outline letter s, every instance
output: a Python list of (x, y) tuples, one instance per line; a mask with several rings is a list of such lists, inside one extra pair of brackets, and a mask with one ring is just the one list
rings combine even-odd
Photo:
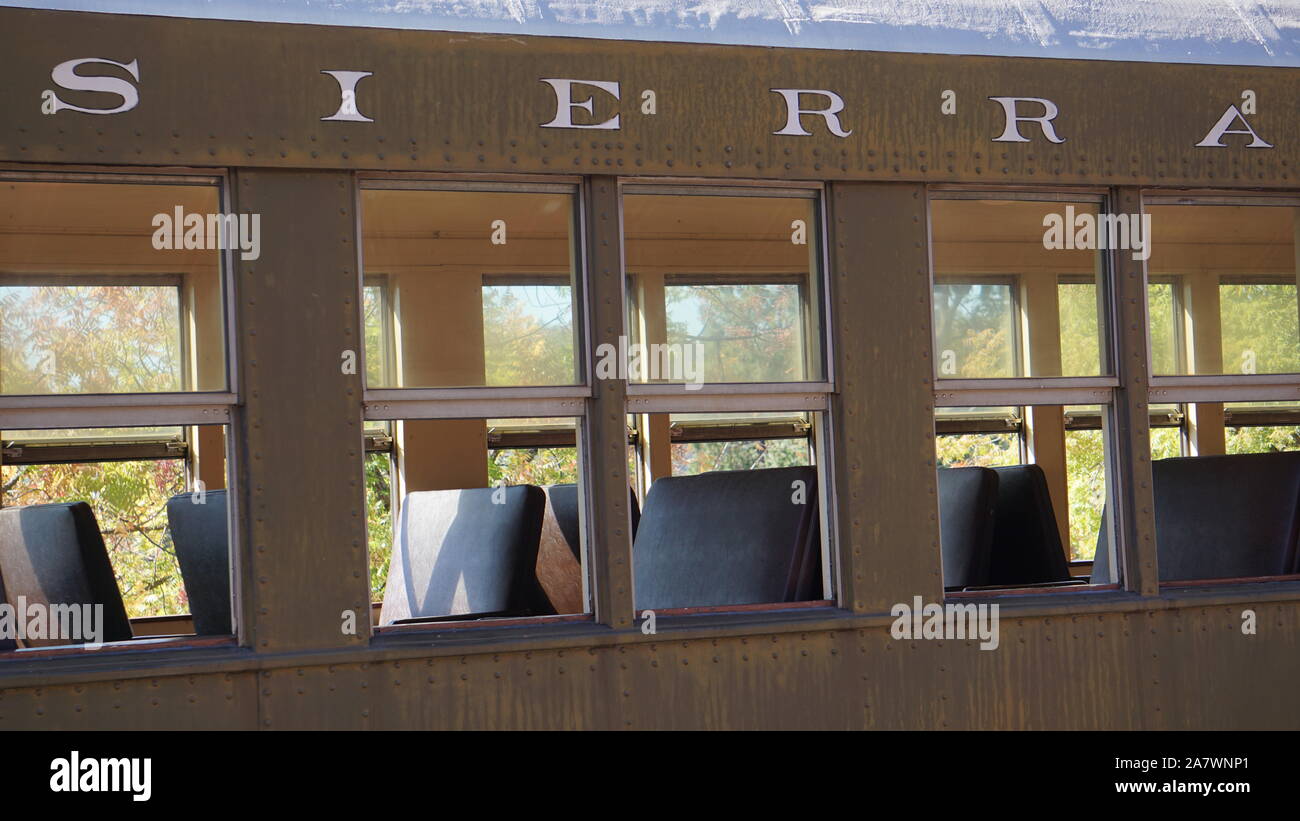
[(77, 68), (86, 64), (101, 64), (115, 66), (125, 70), (138, 82), (140, 78), (137, 59), (125, 64), (101, 58), (80, 58), (61, 63), (53, 69), (51, 76), (55, 83), (66, 90), (98, 92), (114, 94), (121, 98), (121, 104), (111, 109), (92, 109), (69, 104), (54, 96), (53, 101), (53, 111), (66, 109), (83, 113), (104, 115), (121, 113), (135, 108), (139, 102), (139, 92), (132, 83), (120, 78), (108, 76), (86, 76), (76, 73)]

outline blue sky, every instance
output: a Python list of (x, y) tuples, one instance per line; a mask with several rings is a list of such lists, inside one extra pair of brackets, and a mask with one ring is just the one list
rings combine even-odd
[(1300, 67), (1300, 0), (927, 0), (170, 0), (66, 0), (53, 2), (0, 0), (0, 5), (25, 7), (242, 20), (537, 35), (891, 51)]

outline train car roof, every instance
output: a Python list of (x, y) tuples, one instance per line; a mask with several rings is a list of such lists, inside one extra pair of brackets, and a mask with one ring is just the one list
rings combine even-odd
[(468, 0), (90, 0), (7, 0), (0, 4), (34, 8), (235, 20), (632, 40), (881, 51), (1267, 66), (1300, 66), (1300, 0), (932, 0)]

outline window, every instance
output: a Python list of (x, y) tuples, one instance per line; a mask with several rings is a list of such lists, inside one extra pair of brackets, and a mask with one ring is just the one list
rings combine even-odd
[[(29, 179), (0, 179), (0, 196), (9, 207), (0, 218), (0, 265), (0, 394), (17, 395), (223, 391), (227, 386), (224, 334), (225, 314), (218, 229), (219, 189), (213, 184), (158, 185), (39, 181)], [(166, 242), (152, 240), (164, 233)]]
[(832, 599), (829, 455), (824, 429), (829, 389), (825, 362), (819, 194), (814, 188), (697, 188), (628, 184), (623, 187), (623, 217), (627, 286), (629, 402), (635, 418), (640, 515), (633, 552), (636, 609), (658, 613)]
[(0, 584), (6, 600), (79, 607), (94, 621), (48, 626), (47, 634), (19, 637), (18, 650), (186, 636), (233, 635), (231, 536), (229, 410), (236, 402), (228, 374), (224, 253), (242, 240), (257, 240), (222, 215), (219, 178), (139, 178), (127, 176), (0, 174), (0, 531)]
[(1089, 582), (1087, 566), (1099, 544), (1110, 545), (1112, 533), (1101, 523), (1112, 492), (1110, 418), (1115, 382), (1109, 353), (1107, 260), (1075, 227), (1100, 224), (1104, 204), (1100, 197), (1057, 198), (1029, 193), (1001, 199), (978, 193), (943, 192), (931, 200), (936, 391), (936, 443), (945, 585), (952, 593), (976, 588), (1067, 587)]
[(811, 418), (806, 414), (755, 413), (742, 415), (728, 414), (669, 414), (669, 433), (672, 451), (672, 475), (690, 475), (704, 472), (805, 466), (813, 464)]
[(1169, 586), (1224, 580), (1296, 575), (1293, 525), (1300, 474), (1296, 432), (1300, 426), (1300, 330), (1295, 242), (1299, 202), (1263, 197), (1175, 197), (1153, 194), (1143, 200), (1151, 221), (1152, 251), (1148, 266), (1148, 301), (1153, 355), (1152, 406), (1172, 409), (1184, 419), (1182, 448), (1152, 462), (1159, 582)]
[[(1276, 374), (1300, 372), (1300, 330), (1297, 307), (1293, 208), (1243, 204), (1197, 204), (1193, 199), (1177, 205), (1156, 197), (1145, 208), (1151, 219), (1152, 251), (1148, 266), (1150, 284), (1149, 309), (1153, 347), (1181, 331), (1187, 335), (1188, 351), (1182, 361), (1157, 360), (1156, 374)], [(1171, 305), (1179, 322), (1168, 323)], [(1165, 289), (1177, 287), (1176, 295)]]
[(374, 181), (361, 190), (368, 314), (372, 307), (394, 326), (394, 350), (367, 350), (368, 357), (383, 359), (385, 366), (368, 363), (367, 385), (372, 388), (423, 388), (485, 386), (513, 387), (580, 384), (577, 362), (575, 214), (573, 186), (546, 185), (508, 190), (467, 185), (433, 191), (400, 183)]
[(583, 383), (576, 185), (463, 184), (373, 180), (364, 182), (361, 194), (364, 314), (366, 325), (366, 480), (369, 566), (375, 618), (381, 632), (413, 624), (484, 623), (510, 618), (584, 617), (591, 612), (583, 432), (586, 390)]

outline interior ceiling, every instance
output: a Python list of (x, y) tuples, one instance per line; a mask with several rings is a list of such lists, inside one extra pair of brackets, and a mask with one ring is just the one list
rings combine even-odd
[(172, 218), (178, 205), (186, 213), (209, 214), (219, 212), (218, 189), (214, 186), (151, 185), (89, 183), (0, 182), (0, 233), (53, 233), (151, 236), (158, 229), (152, 224), (156, 214), (165, 213)]
[[(213, 213), (219, 210), (216, 187), (168, 185), (4, 182), (0, 184), (0, 233), (69, 233), (152, 236), (154, 216), (181, 207), (185, 213)], [(504, 220), (515, 236), (560, 237), (570, 232), (573, 199), (567, 195), (546, 193), (451, 192), (372, 190), (362, 192), (362, 211), (367, 235), (489, 237), (494, 220)], [(624, 200), (624, 225), (628, 238), (711, 237), (769, 239), (787, 236), (793, 220), (810, 218), (809, 200), (782, 198), (649, 195), (628, 194)], [(1300, 208), (1276, 206), (1167, 206), (1149, 206), (1153, 235), (1159, 245), (1219, 243), (1252, 244), (1292, 244), (1300, 219)], [(932, 230), (936, 242), (1039, 242), (1044, 234), (1043, 217), (1050, 212), (1064, 215), (1068, 203), (1003, 200), (935, 200), (932, 205)], [(1076, 213), (1095, 212), (1095, 204), (1074, 203)]]
[[(1151, 233), (1157, 245), (1214, 243), (1257, 244), (1293, 244), (1300, 208), (1272, 206), (1200, 206), (1171, 205), (1146, 207), (1151, 216)], [(1065, 216), (1067, 206), (1073, 205), (1076, 214), (1097, 213), (1097, 205), (1088, 203), (968, 200), (937, 200), (931, 206), (932, 232), (936, 243), (956, 242), (969, 243), (1040, 242), (1045, 232), (1044, 217), (1052, 213)]]

